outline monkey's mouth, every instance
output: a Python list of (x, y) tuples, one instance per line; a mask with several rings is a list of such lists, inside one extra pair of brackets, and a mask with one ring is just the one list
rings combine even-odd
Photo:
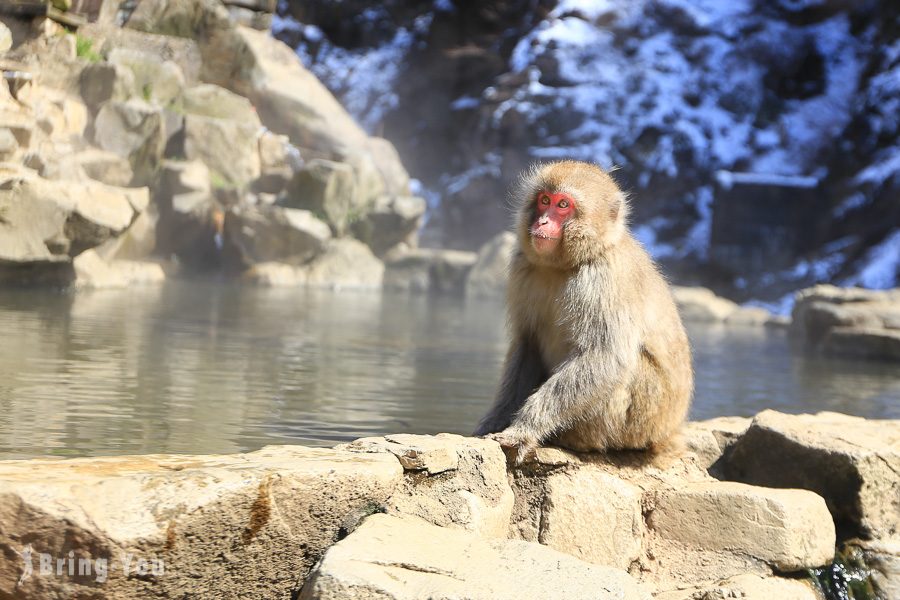
[(558, 240), (561, 238), (552, 236), (545, 232), (541, 231), (537, 229), (530, 229), (530, 235), (534, 238), (539, 238), (545, 240)]

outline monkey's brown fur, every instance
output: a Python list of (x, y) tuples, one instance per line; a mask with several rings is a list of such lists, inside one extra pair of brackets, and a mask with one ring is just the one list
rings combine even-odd
[[(670, 291), (649, 255), (627, 230), (627, 200), (610, 176), (596, 166), (571, 160), (535, 167), (523, 176), (520, 188), (517, 232), (520, 246), (512, 258), (507, 303), (512, 338), (495, 404), (477, 427), (476, 435), (491, 434), (506, 446), (517, 446), (519, 461), (540, 443), (550, 443), (579, 451), (661, 448), (675, 435), (685, 419), (694, 387), (689, 344)], [(576, 213), (564, 226), (560, 245), (548, 256), (539, 254), (532, 245), (531, 224), (535, 221), (537, 196), (540, 191), (565, 192), (575, 200)]]

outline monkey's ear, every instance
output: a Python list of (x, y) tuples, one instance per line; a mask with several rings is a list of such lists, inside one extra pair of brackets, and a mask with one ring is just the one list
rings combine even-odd
[(610, 214), (611, 220), (617, 223), (626, 224), (627, 222), (630, 206), (626, 194), (618, 190), (610, 204)]

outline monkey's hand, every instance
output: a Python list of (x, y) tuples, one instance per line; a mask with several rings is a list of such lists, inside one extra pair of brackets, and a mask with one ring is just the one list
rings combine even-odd
[(516, 449), (516, 464), (522, 464), (527, 457), (539, 446), (539, 440), (528, 435), (524, 432), (514, 427), (510, 427), (498, 433), (493, 433), (486, 436), (488, 439), (492, 439), (498, 442), (503, 448), (512, 448)]

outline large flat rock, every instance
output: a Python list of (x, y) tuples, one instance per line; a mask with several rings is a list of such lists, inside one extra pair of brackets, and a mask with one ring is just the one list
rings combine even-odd
[[(393, 492), (403, 471), (394, 457), (291, 446), (271, 446), (250, 454), (214, 456), (145, 456), (0, 462), (0, 551), (9, 559), (0, 570), (0, 596), (20, 599), (65, 597), (118, 598), (232, 597), (288, 598), (346, 523), (378, 509)], [(65, 559), (70, 553), (77, 558), (109, 558), (108, 577), (101, 583), (92, 575), (59, 576), (39, 573), (39, 555)], [(135, 558), (164, 563), (164, 573), (142, 577), (126, 576), (122, 557), (129, 553)], [(16, 556), (28, 547), (33, 555), (34, 573), (17, 586), (25, 564)]]
[(628, 600), (649, 599), (625, 571), (590, 564), (538, 544), (521, 541), (483, 539), (470, 533), (438, 527), (418, 520), (387, 515), (373, 515), (349, 536), (330, 549), (304, 588), (300, 598), (304, 600), (340, 600), (354, 598), (455, 600), (461, 598), (476, 600), (545, 600), (549, 598), (564, 598), (568, 600)]
[(723, 473), (729, 479), (757, 485), (811, 490), (824, 497), (836, 522), (859, 535), (877, 538), (897, 536), (900, 531), (900, 420), (871, 420), (834, 413), (823, 412), (816, 415), (787, 415), (772, 411), (764, 411), (756, 416), (748, 430), (735, 444), (723, 460)]

